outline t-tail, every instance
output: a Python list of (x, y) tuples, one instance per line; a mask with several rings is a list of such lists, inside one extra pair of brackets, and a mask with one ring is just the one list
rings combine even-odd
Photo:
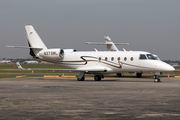
[(107, 51), (119, 51), (117, 47), (115, 46), (118, 45), (129, 45), (129, 43), (113, 43), (109, 36), (104, 36), (105, 42), (105, 43), (89, 42), (86, 42), (86, 44), (93, 45), (106, 45), (107, 49)]
[(30, 53), (29, 54), (34, 58), (38, 58), (38, 54), (41, 50), (45, 50), (48, 48), (46, 46), (37, 33), (33, 27), (34, 26), (29, 25), (26, 25), (25, 28), (27, 36), (29, 48), (30, 48)]
[(55, 48), (49, 49), (48, 50), (46, 46), (37, 33), (33, 27), (34, 26), (28, 25), (26, 25), (25, 28), (27, 36), (28, 41), (28, 45), (30, 46), (7, 46), (5, 47), (18, 48), (30, 49), (30, 53), (29, 51), (30, 56), (31, 56), (36, 59), (46, 60), (47, 61), (51, 61), (51, 63), (53, 59), (53, 62), (57, 60), (62, 60), (64, 56), (64, 50), (60, 48)]
[(118, 49), (114, 44), (110, 38), (109, 36), (104, 36), (106, 45), (107, 45), (107, 50), (110, 51), (118, 51)]

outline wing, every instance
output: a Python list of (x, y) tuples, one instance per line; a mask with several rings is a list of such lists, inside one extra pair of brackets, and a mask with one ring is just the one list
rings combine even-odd
[(38, 48), (25, 46), (11, 46), (7, 45), (6, 47), (15, 48), (19, 48), (30, 49), (30, 48), (34, 49), (38, 49), (42, 50), (44, 48)]
[(70, 71), (83, 72), (107, 72), (106, 68), (102, 68), (98, 69), (100, 68), (96, 69), (92, 68), (88, 69), (84, 68), (72, 69), (47, 69), (33, 68), (23, 68), (18, 61), (17, 63), (16, 61), (16, 64), (18, 68), (18, 69), (25, 70), (47, 70), (60, 71)]

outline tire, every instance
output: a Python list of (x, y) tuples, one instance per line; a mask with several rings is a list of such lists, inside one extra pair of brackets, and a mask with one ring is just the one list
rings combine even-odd
[(120, 73), (116, 73), (117, 78), (118, 77), (122, 77), (122, 74)]
[(99, 75), (95, 75), (94, 78), (95, 81), (101, 81), (101, 77)]
[(83, 78), (77, 78), (78, 81), (84, 81), (85, 79), (85, 77), (81, 77)]
[(142, 73), (136, 73), (136, 77), (139, 78), (143, 77), (142, 76)]

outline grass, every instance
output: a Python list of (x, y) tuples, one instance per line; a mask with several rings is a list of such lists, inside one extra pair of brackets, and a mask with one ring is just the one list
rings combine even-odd
[(18, 75), (0, 75), (0, 79), (5, 78), (13, 78), (17, 76)]
[[(9, 74), (2, 74), (0, 75), (0, 79), (3, 78), (13, 78), (17, 76), (24, 75), (26, 75), (28, 77), (42, 77), (45, 75), (42, 73), (55, 73), (59, 74), (64, 73), (72, 73), (68, 71), (59, 71), (47, 70), (49, 71), (41, 70), (33, 70), (33, 73), (40, 73), (38, 74), (28, 74), (28, 75), (25, 73), (32, 73), (32, 70), (19, 70), (16, 65), (12, 64), (0, 64), (0, 73), (14, 73), (13, 75)], [(64, 67), (59, 65), (47, 64), (22, 64), (20, 65), (24, 68), (37, 68), (52, 69), (67, 69)], [(17, 73), (19, 74), (16, 74)], [(23, 74), (20, 74), (21, 73)]]
[[(0, 72), (3, 73), (32, 73), (32, 70), (19, 70), (16, 65), (14, 67), (14, 64), (0, 64)], [(50, 69), (66, 69), (68, 68), (59, 65), (47, 64), (22, 64), (20, 65), (24, 68), (35, 68)], [(45, 70), (33, 70), (33, 73), (71, 73), (68, 71), (59, 71), (47, 70), (49, 71)]]
[(180, 66), (176, 66), (178, 67), (175, 67), (175, 69), (180, 69)]
[[(0, 79), (5, 78), (15, 78), (17, 76), (22, 76), (19, 74), (8, 75), (10, 74), (6, 75), (0, 75)], [(23, 74), (21, 75), (26, 75), (28, 77), (43, 77), (43, 75), (41, 74), (37, 75), (39, 74), (33, 75), (29, 75)]]
[[(22, 64), (20, 65), (24, 68), (42, 68), (47, 69), (45, 68), (50, 69), (65, 69), (67, 68), (60, 65), (46, 64)], [(13, 70), (17, 70), (18, 69), (16, 65), (12, 64), (0, 64), (0, 70), (8, 69)]]
[[(19, 74), (16, 74), (12, 75), (0, 75), (0, 79), (5, 78), (15, 78), (17, 76), (22, 76)], [(41, 74), (33, 74), (29, 75), (23, 74), (21, 75), (26, 75), (26, 77), (43, 77), (45, 75)], [(60, 74), (59, 76), (61, 76)]]
[(34, 73), (72, 73), (68, 71), (60, 71), (46, 70), (18, 70), (19, 69), (11, 70), (1, 70), (0, 68), (0, 73), (32, 73), (32, 72), (33, 71), (33, 73)]
[(0, 70), (7, 69), (18, 69), (16, 65), (14, 67), (14, 64), (0, 64)]

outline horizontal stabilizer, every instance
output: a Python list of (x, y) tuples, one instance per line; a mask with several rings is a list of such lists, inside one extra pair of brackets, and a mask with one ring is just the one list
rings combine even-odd
[[(92, 42), (86, 42), (86, 44), (91, 45), (111, 45), (113, 43), (111, 42), (104, 43)], [(129, 45), (129, 43), (114, 43), (114, 45)]]
[(86, 44), (93, 45), (106, 45), (106, 43), (102, 43), (94, 42), (86, 42)]
[(104, 36), (105, 40), (105, 43), (93, 42), (86, 42), (86, 44), (91, 45), (106, 45), (108, 51), (118, 51), (118, 48), (114, 45), (129, 45), (129, 43), (113, 43), (109, 36)]
[(113, 43), (116, 45), (129, 45), (129, 43)]
[(33, 49), (37, 49), (42, 50), (44, 48), (38, 48), (26, 46), (8, 46), (8, 45), (5, 47), (16, 48), (21, 48), (28, 49), (32, 48)]

